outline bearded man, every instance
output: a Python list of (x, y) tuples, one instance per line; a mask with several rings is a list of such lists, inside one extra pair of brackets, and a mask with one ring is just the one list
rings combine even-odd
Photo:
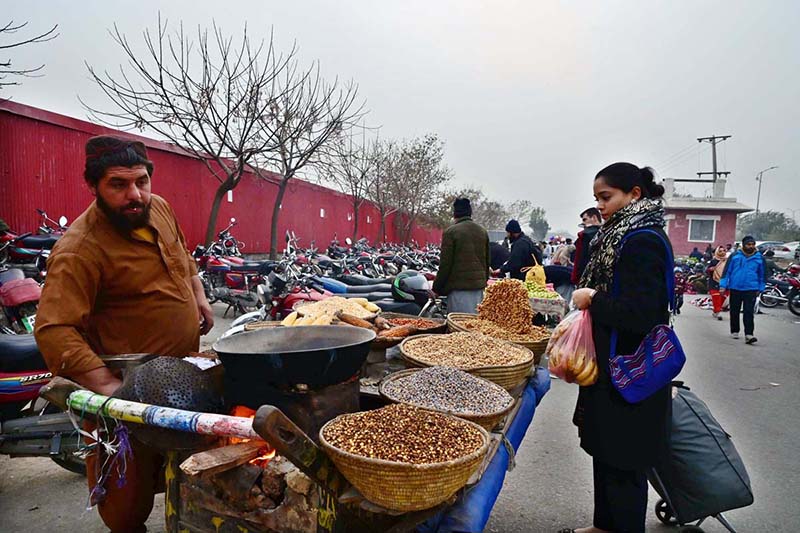
[[(87, 141), (84, 178), (95, 200), (75, 221), (54, 247), (48, 262), (48, 274), (39, 305), (35, 333), (37, 343), (52, 374), (66, 377), (97, 393), (110, 396), (121, 384), (120, 377), (107, 368), (99, 355), (146, 353), (181, 357), (199, 349), (199, 336), (208, 332), (213, 325), (213, 312), (205, 297), (202, 284), (172, 209), (163, 198), (151, 193), (153, 167), (143, 143), (110, 136), (99, 136)], [(127, 461), (124, 485), (118, 486), (115, 472), (110, 472), (103, 489), (92, 494), (105, 494), (97, 501), (101, 517), (112, 532), (144, 531), (163, 468), (163, 456), (131, 437), (134, 458)], [(94, 489), (104, 460), (95, 449), (87, 458), (87, 473), (90, 489)]]

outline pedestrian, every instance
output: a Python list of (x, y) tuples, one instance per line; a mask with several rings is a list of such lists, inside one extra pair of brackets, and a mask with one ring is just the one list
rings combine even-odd
[(580, 215), (584, 229), (579, 233), (575, 243), (575, 256), (571, 279), (573, 285), (577, 286), (590, 258), (589, 247), (592, 240), (599, 230), (602, 223), (602, 218), (599, 211), (596, 207), (591, 207), (582, 212)]
[(703, 254), (699, 251), (698, 247), (694, 247), (692, 251), (689, 255), (690, 258), (693, 258), (699, 261), (703, 259)]
[(507, 246), (501, 243), (492, 241), (490, 244), (490, 266), (492, 270), (499, 269), (508, 259), (510, 255), (510, 252)]
[(576, 248), (572, 243), (572, 238), (567, 238), (564, 244), (559, 247), (555, 253), (552, 262), (553, 265), (558, 265), (568, 267), (572, 267), (572, 258)]
[[(94, 392), (109, 396), (121, 385), (120, 377), (108, 368), (98, 354), (150, 353), (180, 357), (199, 350), (199, 337), (213, 327), (213, 311), (208, 303), (192, 257), (171, 207), (165, 200), (150, 192), (153, 167), (143, 143), (110, 136), (93, 137), (87, 142), (84, 178), (95, 200), (74, 222), (53, 248), (48, 264), (48, 274), (39, 305), (35, 331), (37, 344), (51, 372), (68, 378)], [(104, 493), (98, 504), (99, 514), (111, 532), (142, 531), (152, 508), (159, 476), (163, 479), (164, 456), (130, 435), (133, 456), (126, 458), (124, 473), (105, 467), (106, 455), (96, 447), (86, 458), (88, 484), (92, 494)], [(88, 421), (85, 426), (89, 434), (97, 428)], [(93, 490), (102, 478), (106, 482), (98, 491)]]
[(453, 205), (453, 213), (454, 223), (445, 230), (442, 237), (439, 268), (433, 284), (434, 293), (448, 296), (447, 306), (449, 312), (476, 313), (478, 304), (481, 302), (490, 271), (490, 247), (488, 233), (484, 228), (471, 219), (472, 211), (470, 200), (466, 198), (457, 198)]
[(703, 260), (707, 262), (709, 261), (713, 258), (715, 250), (713, 246), (709, 243), (703, 254)]
[(518, 221), (512, 219), (507, 224), (505, 228), (511, 247), (510, 255), (508, 259), (500, 268), (493, 271), (493, 275), (500, 276), (509, 273), (511, 278), (521, 280), (525, 280), (525, 273), (521, 271), (523, 268), (534, 265), (534, 256), (537, 264), (542, 264), (542, 252), (538, 247), (522, 230)]
[(718, 246), (706, 272), (707, 273), (709, 292), (712, 302), (712, 316), (718, 320), (723, 320), (721, 314), (725, 297), (720, 293), (719, 282), (724, 272), (728, 257), (725, 247)]
[(774, 259), (774, 255), (775, 255), (773, 250), (769, 250), (764, 253), (765, 275), (767, 280), (771, 282), (775, 282), (774, 278), (776, 274), (781, 273), (785, 273), (786, 269), (778, 267)]
[(727, 262), (723, 275), (719, 283), (720, 291), (730, 291), (730, 330), (732, 338), (738, 339), (740, 331), (740, 313), (743, 313), (743, 318), (745, 333), (745, 342), (750, 345), (758, 341), (754, 334), (754, 311), (756, 299), (760, 292), (764, 292), (766, 271), (764, 260), (760, 252), (756, 249), (755, 238), (746, 235), (742, 240), (740, 249), (731, 255)]
[[(580, 387), (574, 420), (578, 427), (581, 447), (593, 457), (594, 497), (593, 527), (561, 531), (587, 533), (607, 531), (644, 533), (648, 490), (647, 471), (662, 459), (668, 439), (670, 394), (668, 385), (638, 404), (627, 403), (608, 378), (612, 329), (618, 331), (618, 354), (633, 353), (653, 326), (669, 323), (669, 303), (672, 296), (667, 294), (667, 277), (673, 269), (661, 238), (668, 239), (664, 231), (663, 186), (655, 183), (651, 168), (640, 169), (629, 163), (615, 163), (600, 171), (594, 179), (594, 194), (604, 223), (592, 245), (591, 258), (581, 279), (581, 287), (573, 293), (573, 301), (578, 309), (588, 309), (591, 315), (594, 342), (599, 370), (598, 381), (592, 386)], [(620, 243), (627, 233), (645, 228), (658, 232), (661, 237), (644, 232), (632, 236), (621, 250)], [(615, 277), (618, 282), (618, 294), (611, 295)]]

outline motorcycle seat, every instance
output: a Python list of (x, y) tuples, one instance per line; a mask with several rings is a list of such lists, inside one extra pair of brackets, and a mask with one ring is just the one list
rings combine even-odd
[(386, 299), (384, 300), (374, 301), (375, 305), (381, 308), (383, 312), (399, 313), (417, 316), (421, 311), (421, 307), (413, 302), (400, 302), (390, 299)]
[(339, 281), (351, 286), (358, 286), (378, 284), (391, 284), (395, 278), (370, 278), (362, 275), (354, 274), (349, 275), (343, 275), (336, 278)]
[(275, 261), (264, 261), (262, 262), (246, 262), (240, 265), (232, 265), (230, 270), (236, 272), (256, 272), (262, 274), (269, 274), (279, 263)]
[(347, 298), (367, 298), (368, 301), (375, 302), (386, 299), (392, 299), (391, 293), (387, 292), (373, 292), (369, 293), (352, 293), (336, 294), (336, 296)]
[(58, 241), (59, 237), (51, 235), (32, 235), (22, 238), (21, 240), (23, 247), (34, 249), (52, 249), (53, 245)]
[(12, 335), (0, 334), (0, 372), (8, 373), (13, 372), (21, 372), (41, 370), (46, 371), (47, 367), (41, 354), (38, 349), (35, 339), (33, 335)]
[(391, 293), (391, 285), (385, 284), (374, 284), (370, 285), (348, 286), (345, 293), (356, 294), (362, 294), (374, 292), (384, 292)]

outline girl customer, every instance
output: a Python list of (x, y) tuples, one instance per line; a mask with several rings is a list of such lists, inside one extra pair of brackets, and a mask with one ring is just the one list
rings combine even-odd
[[(608, 369), (612, 329), (618, 330), (617, 354), (629, 354), (635, 351), (647, 333), (656, 325), (669, 323), (666, 276), (672, 274), (664, 244), (655, 234), (640, 233), (630, 238), (622, 249), (619, 244), (625, 235), (635, 230), (646, 228), (654, 230), (664, 236), (664, 211), (661, 200), (665, 188), (655, 182), (651, 168), (639, 168), (629, 163), (615, 163), (600, 171), (594, 179), (594, 196), (605, 223), (592, 243), (591, 259), (581, 280), (581, 287), (573, 295), (573, 301), (578, 309), (589, 309), (592, 318), (593, 336), (600, 371), (596, 384), (580, 388), (574, 419), (578, 427), (581, 447), (593, 458), (594, 488), (594, 526), (573, 531), (580, 533), (621, 532), (644, 532), (648, 489), (646, 470), (659, 462), (668, 438), (670, 407), (669, 386), (665, 387), (640, 403), (628, 404), (613, 386), (608, 375)], [(618, 283), (618, 294), (612, 297), (612, 286), (615, 275)]]
[(710, 262), (707, 270), (708, 278), (708, 286), (712, 301), (713, 309), (712, 316), (718, 320), (723, 320), (721, 314), (725, 297), (720, 292), (719, 282), (724, 272), (727, 261), (727, 252), (724, 246), (718, 246), (715, 252), (714, 257)]

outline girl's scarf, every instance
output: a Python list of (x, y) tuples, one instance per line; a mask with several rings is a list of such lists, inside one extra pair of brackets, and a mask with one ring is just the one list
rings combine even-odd
[(646, 198), (632, 202), (612, 215), (603, 225), (590, 244), (590, 260), (582, 276), (580, 283), (581, 287), (593, 288), (599, 291), (610, 292), (615, 268), (620, 255), (620, 244), (623, 238), (628, 232), (643, 228), (663, 228), (665, 224), (663, 205), (661, 201)]

